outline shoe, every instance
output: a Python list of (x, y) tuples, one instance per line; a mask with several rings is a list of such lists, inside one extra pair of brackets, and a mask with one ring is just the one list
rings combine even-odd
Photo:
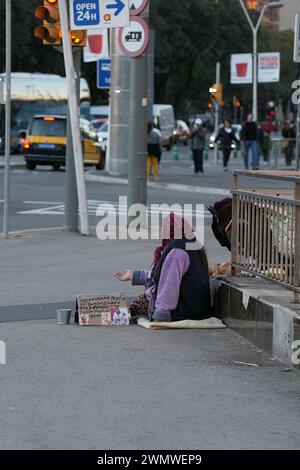
[(159, 176), (154, 176), (153, 179), (154, 182), (159, 182), (160, 180)]
[(224, 167), (223, 170), (224, 172), (228, 172), (229, 170), (229, 168), (228, 167)]

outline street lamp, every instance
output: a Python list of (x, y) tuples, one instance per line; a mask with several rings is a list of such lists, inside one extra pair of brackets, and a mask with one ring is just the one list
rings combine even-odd
[(258, 116), (257, 103), (257, 39), (258, 31), (262, 21), (266, 9), (282, 8), (284, 5), (282, 2), (274, 1), (264, 5), (260, 14), (257, 24), (255, 26), (253, 23), (246, 7), (243, 0), (239, 0), (242, 8), (246, 16), (252, 31), (253, 35), (253, 111), (252, 111), (255, 121)]

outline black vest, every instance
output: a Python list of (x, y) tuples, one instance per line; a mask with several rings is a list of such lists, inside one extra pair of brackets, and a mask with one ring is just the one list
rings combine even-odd
[(156, 286), (158, 286), (163, 264), (167, 256), (171, 250), (177, 248), (182, 249), (187, 252), (190, 260), (190, 265), (188, 270), (182, 279), (178, 304), (175, 310), (171, 312), (172, 321), (177, 321), (189, 319), (192, 320), (202, 320), (210, 317), (211, 310), (210, 303), (210, 290), (208, 269), (208, 265), (201, 260), (198, 251), (192, 250), (186, 250), (186, 240), (172, 240), (165, 248), (160, 259), (153, 275), (153, 280)]

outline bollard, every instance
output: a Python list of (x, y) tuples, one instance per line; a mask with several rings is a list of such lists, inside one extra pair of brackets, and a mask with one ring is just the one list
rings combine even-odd
[(204, 151), (203, 157), (205, 161), (208, 161), (209, 159), (209, 147), (210, 146), (206, 145)]
[(173, 159), (176, 161), (180, 160), (179, 159), (179, 157), (178, 144), (174, 144), (173, 147)]

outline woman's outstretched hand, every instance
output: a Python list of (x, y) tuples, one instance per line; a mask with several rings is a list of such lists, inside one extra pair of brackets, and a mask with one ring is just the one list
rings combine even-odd
[(132, 280), (132, 272), (128, 269), (124, 269), (123, 271), (115, 273), (114, 276), (114, 277), (120, 281), (128, 281)]

